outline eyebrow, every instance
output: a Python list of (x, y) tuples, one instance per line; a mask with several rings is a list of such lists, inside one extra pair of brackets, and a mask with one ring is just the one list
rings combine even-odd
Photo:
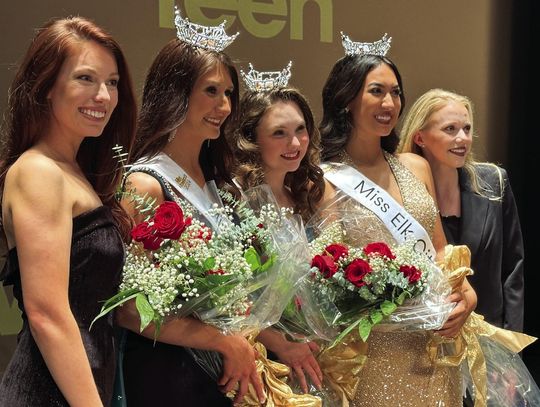
[[(73, 70), (74, 73), (78, 73), (86, 71), (88, 71), (94, 74), (97, 74), (97, 71), (93, 68), (89, 66), (82, 66)], [(117, 71), (110, 73), (109, 77), (112, 76), (120, 76), (118, 72)]]

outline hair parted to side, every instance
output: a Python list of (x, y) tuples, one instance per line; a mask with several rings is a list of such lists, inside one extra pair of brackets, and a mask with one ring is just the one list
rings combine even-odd
[(216, 139), (203, 144), (200, 155), (199, 160), (207, 180), (214, 179), (219, 186), (226, 182), (231, 184), (230, 170), (233, 160), (231, 151), (225, 136), (225, 131), (230, 124), (235, 122), (239, 100), (239, 88), (237, 72), (231, 60), (225, 53), (201, 49), (175, 38), (165, 45), (155, 58), (148, 72), (145, 82), (141, 109), (139, 117), (136, 142), (133, 157), (133, 162), (145, 157), (152, 157), (159, 153), (166, 146), (169, 137), (185, 119), (188, 111), (190, 94), (197, 79), (206, 74), (220, 63), (229, 73), (234, 88), (231, 97), (231, 113), (222, 125), (220, 131), (220, 136)]
[(299, 107), (304, 117), (309, 138), (307, 152), (296, 171), (288, 173), (285, 178), (285, 184), (290, 190), (295, 203), (295, 212), (300, 214), (306, 221), (314, 213), (317, 203), (322, 199), (324, 192), (324, 182), (323, 173), (319, 166), (319, 148), (320, 136), (315, 124), (312, 111), (306, 98), (296, 89), (288, 87), (261, 92), (249, 91), (243, 95), (240, 105), (240, 110), (237, 128), (232, 135), (237, 167), (234, 172), (242, 187), (246, 189), (264, 183), (264, 172), (261, 155), (257, 142), (257, 128), (261, 120), (270, 107), (279, 102), (293, 102)]
[[(425, 129), (431, 124), (430, 120), (434, 114), (452, 102), (458, 103), (465, 107), (468, 113), (471, 127), (470, 131), (473, 138), (475, 137), (474, 128), (473, 105), (472, 101), (466, 96), (462, 95), (444, 89), (436, 88), (428, 91), (419, 97), (413, 104), (405, 117), (401, 131), (401, 139), (398, 148), (398, 152), (409, 152), (424, 156), (423, 151), (414, 141), (414, 138), (417, 133)], [(479, 177), (477, 170), (478, 163), (475, 159), (472, 150), (466, 154), (463, 170), (468, 174), (474, 192), (492, 199), (494, 191), (491, 191), (488, 184)], [(481, 163), (483, 164), (494, 165), (490, 163)]]
[[(350, 137), (353, 127), (353, 118), (347, 107), (361, 90), (369, 73), (382, 64), (388, 65), (395, 74), (401, 91), (400, 96), (401, 103), (400, 116), (404, 108), (405, 101), (401, 76), (395, 64), (389, 59), (384, 56), (367, 54), (365, 55), (347, 55), (336, 62), (329, 75), (322, 92), (323, 117), (319, 126), (321, 136), (322, 160), (325, 161), (335, 157), (344, 149)], [(394, 128), (389, 135), (381, 138), (381, 147), (389, 153), (394, 153), (399, 142), (399, 138)]]
[(87, 138), (82, 142), (76, 160), (104, 204), (112, 208), (114, 216), (125, 238), (129, 237), (129, 219), (115, 198), (116, 189), (122, 178), (123, 167), (113, 155), (112, 148), (116, 145), (122, 145), (125, 152), (130, 152), (133, 144), (136, 121), (136, 102), (130, 75), (125, 58), (118, 43), (104, 30), (88, 19), (81, 17), (68, 17), (51, 20), (38, 30), (16, 74), (9, 91), (7, 120), (0, 166), (0, 189), (2, 191), (7, 171), (20, 155), (36, 143), (48, 127), (51, 115), (51, 109), (47, 98), (56, 81), (62, 66), (71, 53), (87, 41), (93, 41), (111, 52), (116, 62), (119, 76), (118, 91), (118, 103), (100, 137)]

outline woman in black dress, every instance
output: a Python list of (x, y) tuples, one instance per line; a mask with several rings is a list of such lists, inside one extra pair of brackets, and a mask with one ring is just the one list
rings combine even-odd
[(2, 191), (2, 223), (10, 251), (4, 276), (7, 284), (13, 284), (15, 295), (23, 312), (23, 328), (19, 335), (17, 348), (0, 384), (0, 406), (108, 406), (111, 400), (115, 366), (112, 318), (100, 320), (89, 332), (89, 324), (99, 311), (100, 301), (113, 295), (117, 289), (123, 262), (122, 231), (129, 232), (128, 218), (115, 200), (115, 189), (122, 175), (119, 163), (113, 156), (112, 146), (119, 144), (129, 148), (133, 139), (136, 114), (136, 105), (126, 64), (118, 44), (103, 30), (84, 18), (75, 17), (51, 21), (38, 31), (16, 75), (10, 91), (6, 145), (2, 152), (0, 168), (0, 187)]
[[(156, 199), (156, 204), (180, 198), (187, 200), (199, 211), (203, 221), (209, 226), (213, 226), (212, 219), (205, 212), (212, 204), (205, 190), (206, 182), (212, 180), (219, 186), (232, 182), (228, 170), (231, 165), (232, 154), (226, 142), (224, 130), (234, 116), (239, 100), (237, 73), (229, 57), (216, 47), (224, 37), (223, 32), (218, 39), (206, 41), (202, 36), (191, 38), (175, 38), (165, 45), (156, 57), (148, 72), (144, 88), (134, 158), (136, 162), (127, 178), (126, 189), (133, 189), (140, 195), (146, 194)], [(224, 335), (215, 328), (193, 318), (172, 319), (163, 325), (155, 341), (155, 328), (152, 323), (139, 335), (140, 320), (133, 303), (120, 308), (117, 314), (117, 323), (131, 331), (127, 336), (124, 352), (123, 370), (127, 406), (230, 406), (232, 401), (223, 395), (239, 384), (236, 400), (240, 401), (251, 383), (262, 401), (263, 394), (255, 363), (255, 352), (246, 339), (238, 335)], [(213, 380), (194, 360), (184, 346), (221, 353), (223, 360), (223, 371), (218, 381)], [(137, 223), (144, 219), (127, 196), (123, 202)], [(177, 17), (177, 24), (188, 25)]]

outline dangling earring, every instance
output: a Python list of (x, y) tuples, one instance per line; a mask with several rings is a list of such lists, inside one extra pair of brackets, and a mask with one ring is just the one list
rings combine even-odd
[(174, 132), (171, 132), (168, 137), (168, 141), (169, 143), (173, 141), (176, 135), (176, 134), (175, 130)]
[(210, 148), (210, 141), (212, 140), (208, 139), (207, 140), (207, 148)]

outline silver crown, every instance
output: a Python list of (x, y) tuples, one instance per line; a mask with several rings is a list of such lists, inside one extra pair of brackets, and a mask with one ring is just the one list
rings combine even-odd
[(256, 71), (251, 63), (249, 63), (249, 70), (247, 74), (242, 70), (240, 70), (240, 74), (246, 85), (251, 91), (261, 92), (286, 87), (291, 76), (291, 71), (292, 61), (289, 61), (288, 65), (282, 71)]
[(213, 27), (209, 27), (190, 22), (187, 18), (183, 19), (177, 6), (175, 6), (175, 24), (177, 32), (177, 37), (181, 40), (189, 43), (197, 47), (218, 52), (222, 51), (233, 42), (239, 33), (229, 36), (226, 34), (225, 29), (226, 20), (222, 22), (219, 26)]
[(352, 41), (348, 36), (341, 32), (342, 42), (346, 55), (372, 55), (385, 56), (391, 47), (391, 43), (392, 37), (387, 37), (387, 33), (379, 40), (372, 43), (356, 42)]

